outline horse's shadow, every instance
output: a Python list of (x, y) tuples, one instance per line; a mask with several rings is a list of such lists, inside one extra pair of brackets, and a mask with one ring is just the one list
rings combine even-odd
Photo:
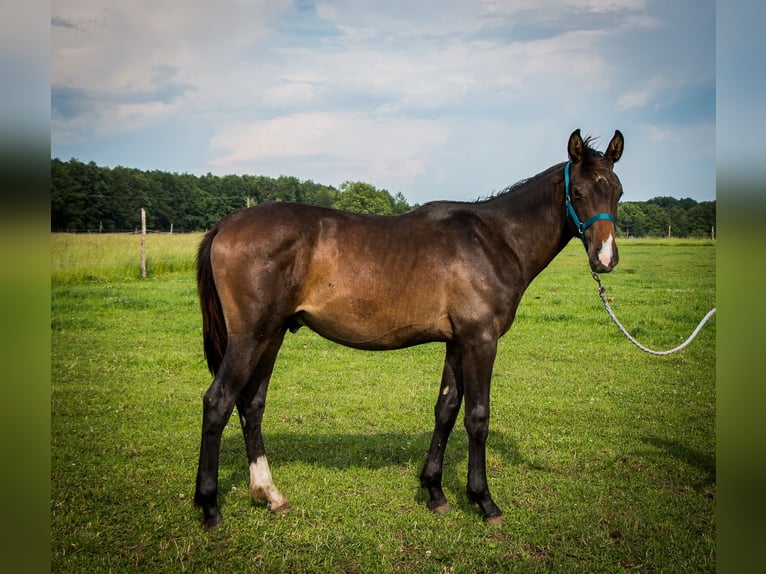
[(703, 452), (692, 448), (675, 439), (662, 438), (654, 436), (644, 436), (639, 438), (645, 443), (654, 447), (657, 451), (639, 451), (638, 454), (648, 459), (659, 460), (663, 458), (669, 457), (673, 458), (694, 468), (701, 472), (704, 478), (701, 482), (703, 488), (716, 483), (716, 462), (715, 455)]
[[(430, 432), (392, 432), (324, 433), (277, 430), (273, 432), (264, 432), (264, 440), (269, 460), (273, 470), (292, 463), (299, 463), (333, 470), (358, 469), (378, 470), (388, 468), (411, 469), (411, 480), (416, 487), (415, 501), (425, 503), (428, 495), (419, 485), (419, 474), (421, 466), (425, 460), (431, 438)], [(223, 493), (233, 486), (245, 485), (249, 479), (243, 439), (241, 433), (226, 432), (222, 438), (220, 461), (220, 488)], [(445, 455), (443, 478), (443, 488), (455, 493), (464, 492), (467, 469), (467, 435), (456, 428), (451, 437)], [(520, 452), (516, 441), (503, 432), (490, 432), (489, 452), (500, 459), (501, 465), (518, 466), (526, 463)], [(470, 506), (464, 496), (454, 497), (453, 504), (465, 511)], [(409, 480), (403, 472), (403, 480)]]

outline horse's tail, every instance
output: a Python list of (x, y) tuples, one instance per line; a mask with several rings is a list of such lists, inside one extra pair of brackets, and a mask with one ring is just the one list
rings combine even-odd
[(227, 333), (220, 299), (215, 284), (213, 275), (210, 255), (212, 242), (218, 232), (218, 227), (215, 227), (206, 233), (200, 244), (197, 256), (197, 284), (203, 322), (203, 337), (204, 351), (209, 369), (214, 376), (217, 372), (224, 355), (227, 344)]

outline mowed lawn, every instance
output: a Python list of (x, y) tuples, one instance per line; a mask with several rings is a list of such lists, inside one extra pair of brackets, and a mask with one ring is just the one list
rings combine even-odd
[[(263, 433), (275, 483), (294, 505), (291, 513), (277, 516), (249, 500), (247, 463), (237, 416), (233, 416), (223, 436), (220, 475), (221, 528), (206, 533), (192, 501), (201, 423), (201, 399), (211, 380), (204, 361), (193, 267), (198, 235), (148, 236), (148, 280), (140, 280), (138, 236), (51, 236), (51, 565), (54, 572), (656, 572), (714, 572), (716, 563), (715, 318), (685, 351), (665, 358), (641, 353), (620, 334), (603, 309), (581, 245), (574, 240), (527, 291), (511, 331), (501, 340), (493, 377), (488, 462), (489, 487), (506, 517), (504, 526), (485, 526), (478, 510), (466, 502), (467, 438), (461, 423), (457, 424), (447, 450), (444, 481), (453, 512), (438, 517), (428, 511), (417, 478), (428, 447), (444, 352), (443, 345), (432, 344), (395, 352), (359, 352), (335, 345), (304, 329), (286, 339), (270, 386)], [(632, 240), (619, 243), (621, 263), (613, 273), (601, 275), (613, 308), (628, 329), (645, 345), (663, 350), (681, 343), (715, 302), (715, 244), (709, 241)]]

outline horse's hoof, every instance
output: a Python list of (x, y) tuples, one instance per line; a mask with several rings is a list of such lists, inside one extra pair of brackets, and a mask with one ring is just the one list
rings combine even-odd
[(203, 527), (208, 531), (214, 531), (219, 526), (223, 519), (222, 515), (218, 511), (205, 516), (203, 519)]
[(502, 515), (498, 515), (496, 516), (488, 517), (483, 520), (486, 524), (495, 526), (504, 524), (504, 519)]
[(450, 505), (447, 503), (443, 503), (431, 509), (434, 514), (440, 515), (450, 513), (451, 509)]
[(283, 514), (288, 513), (292, 508), (290, 501), (286, 501), (279, 505), (280, 506), (272, 507), (270, 504), (269, 509), (273, 514)]

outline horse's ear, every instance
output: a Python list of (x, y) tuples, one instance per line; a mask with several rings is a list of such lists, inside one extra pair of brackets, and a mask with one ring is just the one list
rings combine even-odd
[(623, 135), (619, 130), (615, 130), (615, 133), (606, 151), (605, 156), (610, 159), (612, 163), (616, 163), (620, 158), (623, 152), (624, 146), (624, 139)]
[(568, 155), (572, 163), (577, 163), (582, 160), (583, 155), (584, 145), (580, 132), (580, 129), (576, 129), (570, 136), (568, 144)]

